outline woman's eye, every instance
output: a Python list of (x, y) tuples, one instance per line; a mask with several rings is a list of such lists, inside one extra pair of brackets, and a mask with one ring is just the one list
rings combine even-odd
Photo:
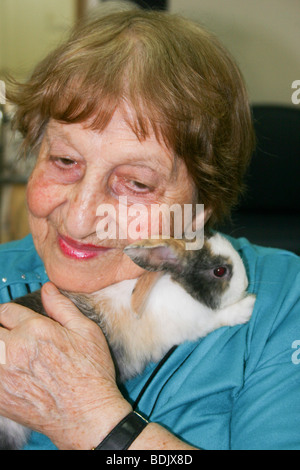
[(140, 178), (136, 179), (133, 177), (136, 175), (123, 175), (113, 174), (109, 182), (110, 189), (118, 196), (122, 195), (126, 195), (134, 197), (153, 197), (156, 191), (157, 185), (149, 183), (144, 179)]
[(55, 165), (62, 169), (68, 169), (73, 166), (76, 166), (77, 164), (78, 163), (74, 160), (68, 157), (56, 157), (52, 156), (51, 155), (50, 160), (55, 163)]
[(133, 187), (137, 189), (141, 191), (141, 192), (145, 192), (150, 190), (149, 186), (146, 185), (137, 181), (133, 180), (131, 182), (130, 180), (130, 185), (131, 183)]

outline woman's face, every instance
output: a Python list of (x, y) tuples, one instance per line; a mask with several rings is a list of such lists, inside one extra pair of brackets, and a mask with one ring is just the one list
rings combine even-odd
[[(153, 204), (181, 204), (194, 203), (194, 187), (182, 160), (174, 160), (174, 156), (165, 146), (160, 144), (153, 135), (141, 142), (126, 123), (121, 112), (117, 111), (107, 128), (101, 133), (89, 129), (80, 124), (63, 124), (56, 121), (50, 121), (43, 140), (35, 168), (28, 183), (27, 196), (30, 226), (37, 251), (43, 260), (49, 279), (62, 289), (87, 293), (94, 292), (116, 282), (137, 277), (144, 271), (135, 265), (123, 252), (123, 248), (133, 241), (128, 235), (125, 239), (99, 238), (97, 234), (97, 226), (101, 218), (97, 209), (102, 204), (112, 205), (118, 214), (119, 196), (126, 196), (128, 208), (134, 204), (140, 203), (147, 207)], [(145, 219), (145, 224), (139, 219), (141, 229), (147, 227), (149, 221)]]

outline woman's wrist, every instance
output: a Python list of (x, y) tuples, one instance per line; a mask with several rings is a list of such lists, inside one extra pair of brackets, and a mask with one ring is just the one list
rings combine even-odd
[(105, 411), (103, 408), (100, 410), (99, 417), (96, 424), (95, 415), (93, 422), (89, 427), (87, 438), (87, 442), (83, 445), (87, 449), (93, 449), (97, 447), (109, 434), (132, 410), (131, 406), (125, 399), (121, 399), (110, 406), (105, 407)]
[(94, 432), (89, 434), (89, 439), (88, 448), (93, 449), (97, 447), (112, 431), (121, 421), (133, 411), (131, 406), (125, 399), (121, 399), (120, 401), (115, 403), (112, 407), (107, 408), (105, 412), (105, 417), (103, 411), (101, 411), (98, 427), (94, 425)]
[(128, 450), (131, 445), (135, 440), (142, 432), (149, 423), (145, 418), (135, 411), (132, 411), (124, 417), (112, 430), (97, 447), (93, 448), (93, 450), (112, 450), (119, 451)]
[(90, 450), (98, 446), (115, 427), (132, 411), (132, 407), (125, 399), (121, 398), (109, 404), (101, 405), (98, 409), (94, 408), (91, 412), (85, 414), (77, 418), (78, 422), (74, 422), (69, 429), (64, 432), (60, 442), (54, 442), (57, 447), (62, 450)]
[(197, 450), (197, 449), (187, 444), (179, 439), (162, 426), (156, 423), (150, 422), (145, 428), (139, 436), (134, 440), (128, 450)]

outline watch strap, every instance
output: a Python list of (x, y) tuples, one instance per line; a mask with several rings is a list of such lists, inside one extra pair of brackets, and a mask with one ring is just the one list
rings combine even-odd
[(98, 446), (92, 450), (127, 450), (133, 442), (143, 430), (149, 422), (138, 413), (134, 411), (132, 411), (114, 428)]

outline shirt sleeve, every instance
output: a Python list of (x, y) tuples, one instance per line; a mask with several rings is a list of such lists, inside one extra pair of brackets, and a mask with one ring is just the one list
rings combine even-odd
[[(299, 258), (295, 257), (288, 260), (283, 258), (278, 268), (272, 264), (271, 259), (264, 260), (262, 271), (270, 270), (267, 283), (259, 287), (260, 295), (264, 297), (263, 308), (257, 317), (248, 333), (248, 358), (245, 365), (244, 383), (236, 398), (232, 413), (230, 436), (232, 450), (242, 449), (247, 450), (300, 450), (300, 300), (300, 267)], [(270, 273), (274, 273), (273, 282)], [(275, 269), (280, 270), (275, 276)], [(266, 279), (265, 275), (260, 278)]]

